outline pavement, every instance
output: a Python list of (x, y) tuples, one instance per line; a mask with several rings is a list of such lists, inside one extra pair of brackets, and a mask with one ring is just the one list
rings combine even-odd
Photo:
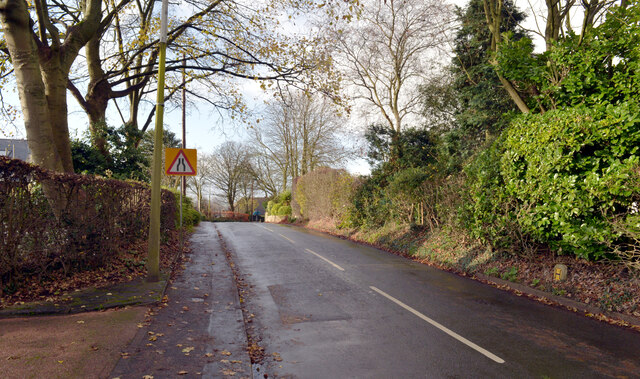
[[(113, 312), (126, 312), (133, 306), (150, 305), (145, 322), (137, 323), (133, 321), (134, 334), (127, 346), (122, 345), (119, 357), (114, 358), (106, 372), (102, 366), (99, 373), (82, 377), (138, 378), (148, 376), (157, 378), (176, 377), (221, 377), (252, 378), (252, 367), (247, 348), (247, 340), (239, 297), (233, 273), (221, 246), (213, 223), (205, 223), (196, 229), (191, 238), (191, 252), (187, 253), (182, 272), (173, 281), (163, 275), (161, 282), (151, 283), (139, 280), (96, 289), (89, 289), (68, 294), (64, 301), (27, 303), (0, 310), (0, 322), (11, 322), (34, 323), (51, 319), (47, 317), (24, 318), (28, 316), (65, 315), (74, 314), (81, 317), (83, 313), (118, 307)], [(34, 372), (25, 367), (25, 376)], [(1, 341), (5, 342), (6, 337), (0, 333)], [(55, 345), (50, 345), (50, 350), (56, 350)], [(139, 310), (146, 307), (132, 307)], [(70, 341), (74, 344), (83, 341)]]
[(167, 288), (166, 297), (158, 307), (152, 308), (149, 320), (138, 332), (124, 352), (111, 374), (111, 378), (137, 378), (148, 376), (158, 378), (177, 377), (221, 377), (252, 378), (252, 366), (247, 350), (247, 339), (238, 292), (232, 272), (221, 246), (214, 223), (202, 223), (191, 237), (191, 252), (187, 256), (183, 271)]

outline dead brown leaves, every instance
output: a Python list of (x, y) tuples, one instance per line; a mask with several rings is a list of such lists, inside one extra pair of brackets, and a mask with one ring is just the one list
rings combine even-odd
[[(69, 292), (79, 289), (94, 287), (98, 288), (117, 283), (127, 282), (146, 275), (145, 261), (147, 254), (147, 240), (140, 240), (121, 247), (119, 252), (112, 261), (97, 270), (77, 272), (66, 276), (62, 268), (45, 278), (31, 277), (25, 280), (25, 285), (10, 295), (4, 291), (0, 295), (0, 308), (24, 302), (39, 301), (45, 301), (56, 302), (64, 300)], [(176, 257), (179, 253), (178, 232), (173, 230), (169, 235), (166, 243), (161, 246), (160, 265), (162, 271), (168, 271), (174, 262)], [(188, 238), (186, 247), (188, 251)]]

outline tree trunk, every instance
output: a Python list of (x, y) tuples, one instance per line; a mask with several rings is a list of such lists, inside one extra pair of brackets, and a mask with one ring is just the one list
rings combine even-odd
[(48, 98), (45, 93), (45, 87), (38, 57), (38, 50), (29, 24), (30, 20), (27, 8), (27, 3), (23, 0), (1, 0), (0, 5), (0, 17), (5, 39), (13, 64), (19, 96), (21, 103), (29, 147), (32, 152), (34, 162), (41, 167), (56, 171), (64, 171), (65, 167), (55, 143), (48, 103)]
[(498, 74), (498, 78), (509, 95), (522, 113), (529, 113), (530, 110), (525, 102), (509, 80), (505, 78), (500, 74)]
[[(492, 37), (491, 42), (491, 49), (494, 53), (498, 51), (501, 40), (500, 30), (502, 19), (502, 0), (484, 0), (483, 4), (488, 27)], [(530, 111), (526, 103), (509, 80), (505, 78), (496, 70), (496, 73), (500, 81), (507, 92), (522, 113), (529, 113)], [(498, 63), (495, 59), (491, 59), (490, 63), (495, 67)]]
[(98, 32), (89, 42), (86, 47), (86, 58), (90, 80), (86, 97), (85, 110), (89, 117), (91, 138), (94, 145), (105, 158), (109, 159), (109, 152), (106, 137), (106, 112), (110, 98), (111, 87), (105, 79), (105, 74), (101, 66), (100, 51), (100, 42), (102, 33)]
[(54, 142), (60, 158), (64, 172), (74, 172), (72, 159), (68, 125), (67, 94), (68, 71), (65, 70), (60, 63), (58, 50), (41, 52), (41, 67), (43, 76), (52, 132)]
[(560, 30), (562, 22), (562, 17), (561, 13), (560, 0), (546, 0), (547, 10), (547, 20), (545, 30), (545, 37), (546, 47), (547, 51), (551, 49), (553, 42), (557, 41), (560, 34)]
[[(102, 0), (87, 0), (82, 3), (84, 18), (68, 28), (67, 34), (62, 43), (59, 33), (45, 12), (37, 12), (41, 28), (48, 24), (47, 31), (40, 30), (42, 39), (39, 44), (35, 41), (36, 36), (32, 29), (27, 2), (23, 0), (0, 0), (0, 16), (4, 34), (13, 64), (29, 142), (36, 163), (44, 167), (58, 171), (73, 172), (73, 167), (68, 128), (66, 94), (69, 70), (79, 51), (95, 34), (99, 28), (102, 14)], [(51, 38), (51, 47), (47, 38)]]

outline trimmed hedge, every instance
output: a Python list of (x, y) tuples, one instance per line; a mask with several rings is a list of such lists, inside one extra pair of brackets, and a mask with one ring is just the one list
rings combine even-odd
[[(22, 279), (35, 275), (41, 278), (57, 270), (62, 270), (67, 273), (98, 268), (114, 257), (122, 246), (147, 236), (149, 225), (150, 203), (150, 187), (144, 183), (100, 178), (95, 176), (51, 172), (18, 160), (11, 160), (0, 156), (0, 291), (13, 291)], [(162, 190), (161, 229), (163, 233), (175, 229), (176, 199), (170, 191)]]

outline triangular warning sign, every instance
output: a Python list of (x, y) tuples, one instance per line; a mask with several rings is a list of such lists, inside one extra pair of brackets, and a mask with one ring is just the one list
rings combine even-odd
[(179, 150), (178, 154), (176, 156), (173, 161), (169, 166), (169, 167), (166, 171), (166, 175), (196, 175), (196, 172), (192, 165), (189, 161), (183, 150)]

